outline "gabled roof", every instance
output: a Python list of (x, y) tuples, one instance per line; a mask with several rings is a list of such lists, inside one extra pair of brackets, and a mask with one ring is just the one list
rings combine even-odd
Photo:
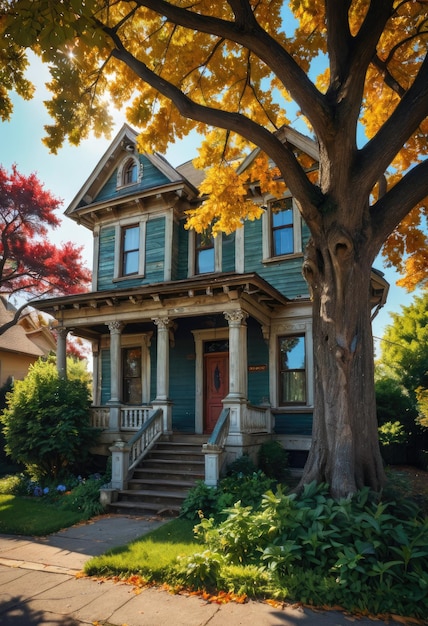
[[(0, 352), (3, 351), (23, 354), (35, 357), (43, 356), (44, 354), (43, 350), (27, 337), (27, 334), (24, 328), (20, 324), (15, 324), (0, 336)], [(7, 304), (2, 296), (0, 298), (0, 326), (12, 320), (15, 313), (7, 308)]]
[[(119, 162), (127, 152), (134, 153), (138, 133), (129, 126), (124, 124), (86, 181), (65, 211), (65, 215), (78, 220), (79, 209), (91, 206), (95, 207), (97, 203), (97, 196), (114, 172)], [(144, 153), (144, 157), (162, 174), (166, 183), (162, 186), (174, 188), (179, 184), (184, 186), (191, 195), (197, 195), (197, 188), (190, 182), (162, 156), (157, 153), (152, 154)], [(131, 188), (129, 196), (134, 192)]]
[[(289, 144), (300, 152), (308, 155), (316, 161), (319, 159), (319, 151), (317, 142), (305, 135), (287, 126), (284, 126), (277, 131), (276, 135), (282, 143), (287, 143)], [(254, 162), (261, 150), (260, 148), (255, 148), (243, 161), (237, 170), (238, 175), (243, 172)]]

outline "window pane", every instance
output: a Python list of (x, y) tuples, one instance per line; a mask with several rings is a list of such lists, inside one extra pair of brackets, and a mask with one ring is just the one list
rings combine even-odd
[(281, 374), (281, 383), (282, 393), (281, 404), (287, 404), (291, 403), (302, 404), (306, 402), (306, 377), (304, 371), (288, 371)]
[(279, 398), (280, 404), (305, 404), (306, 400), (306, 377), (305, 344), (305, 340), (304, 336), (288, 336), (279, 338)]
[(280, 339), (281, 363), (281, 369), (305, 369), (305, 341), (303, 336), (298, 337), (294, 336), (292, 337), (284, 337)]
[(287, 227), (278, 230), (274, 230), (273, 235), (274, 248), (273, 253), (275, 255), (290, 254), (294, 252), (293, 239), (293, 231), (291, 227)]
[(199, 250), (197, 253), (197, 273), (201, 273), (214, 272), (215, 266), (215, 261), (214, 248), (209, 248), (207, 249)]
[(137, 164), (136, 162), (132, 160), (126, 165), (124, 173), (124, 184), (129, 184), (137, 182)]
[(124, 254), (124, 263), (123, 274), (126, 275), (136, 273), (138, 273), (139, 265), (139, 254), (138, 250), (134, 251), (128, 252)]
[(125, 229), (124, 234), (124, 251), (135, 250), (139, 249), (139, 226)]
[(274, 228), (293, 224), (293, 213), (292, 209), (284, 209), (286, 210), (281, 210), (277, 212), (273, 209), (272, 217), (272, 221)]

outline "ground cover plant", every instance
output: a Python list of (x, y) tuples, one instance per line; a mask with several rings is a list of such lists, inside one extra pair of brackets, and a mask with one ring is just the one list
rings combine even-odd
[(171, 567), (178, 557), (187, 557), (200, 549), (200, 545), (194, 536), (193, 530), (194, 524), (189, 520), (177, 519), (171, 521), (138, 540), (126, 546), (112, 549), (104, 555), (90, 559), (84, 566), (85, 573), (89, 575), (104, 576), (115, 576), (126, 577), (132, 575), (140, 575), (146, 582), (158, 582), (169, 579)]
[(0, 478), (0, 533), (39, 536), (50, 534), (90, 518), (103, 512), (103, 508), (100, 502), (99, 491), (106, 478), (98, 475), (94, 475), (87, 479), (78, 478), (70, 476), (66, 484), (60, 483), (43, 483), (33, 482), (25, 473)]
[[(280, 487), (264, 494), (257, 505), (245, 506), (239, 501), (219, 516), (215, 502), (216, 490), (205, 490), (211, 494), (209, 498), (200, 484), (190, 499), (197, 506), (205, 500), (215, 514), (205, 515), (199, 510), (199, 521), (192, 536), (192, 519), (177, 519), (132, 544), (91, 560), (84, 567), (88, 575), (129, 577), (136, 574), (148, 582), (167, 583), (176, 590), (181, 588), (204, 591), (216, 595), (220, 593), (291, 602), (299, 601), (309, 605), (340, 606), (349, 611), (364, 614), (400, 615), (422, 620), (428, 615), (428, 521), (415, 501), (405, 499), (401, 494), (406, 477), (391, 471), (388, 491), (381, 500), (365, 488), (351, 498), (335, 500), (330, 497), (326, 485), (309, 484), (302, 495), (287, 493)], [(224, 492), (217, 490), (218, 499), (224, 502)]]

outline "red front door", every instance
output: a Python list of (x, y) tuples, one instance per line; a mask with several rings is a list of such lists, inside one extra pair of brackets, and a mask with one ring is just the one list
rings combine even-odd
[(211, 433), (223, 408), (222, 400), (229, 394), (229, 355), (226, 351), (221, 353), (214, 353), (206, 354), (204, 358), (204, 432)]

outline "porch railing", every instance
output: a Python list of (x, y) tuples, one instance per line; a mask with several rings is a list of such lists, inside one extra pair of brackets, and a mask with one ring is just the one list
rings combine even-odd
[(243, 433), (272, 433), (272, 419), (270, 407), (264, 407), (252, 405), (248, 403), (244, 412), (243, 410), (241, 428)]
[(161, 435), (163, 431), (163, 410), (159, 408), (151, 414), (137, 433), (132, 437), (128, 443), (129, 451), (129, 456), (128, 473), (134, 469), (153, 446), (154, 444)]
[[(120, 409), (120, 430), (134, 432), (140, 430), (143, 425), (148, 420), (153, 408), (150, 404), (143, 406), (122, 406)], [(90, 419), (92, 427), (100, 428), (107, 431), (110, 427), (110, 413), (111, 407), (107, 406), (92, 406), (91, 409)]]
[(121, 407), (120, 414), (120, 429), (124, 431), (139, 431), (147, 421), (150, 415), (153, 410), (152, 406), (146, 405), (148, 406), (130, 407)]
[(110, 408), (105, 406), (100, 407), (92, 406), (90, 413), (90, 420), (91, 426), (95, 428), (108, 429), (110, 421)]

